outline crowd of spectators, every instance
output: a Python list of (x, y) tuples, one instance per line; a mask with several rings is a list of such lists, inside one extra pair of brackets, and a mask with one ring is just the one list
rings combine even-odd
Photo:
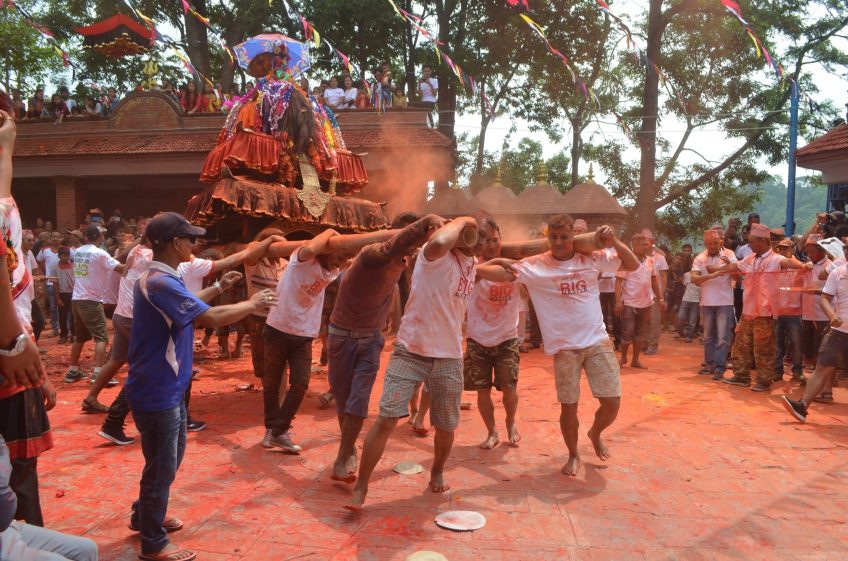
[[(324, 80), (313, 86), (305, 75), (300, 78), (299, 84), (303, 91), (309, 93), (332, 110), (405, 108), (409, 106), (433, 109), (438, 101), (438, 79), (432, 75), (432, 69), (428, 64), (423, 67), (421, 76), (417, 78), (417, 89), (415, 99), (410, 100), (404, 90), (404, 83), (393, 81), (390, 66), (383, 64), (373, 68), (371, 79), (355, 81), (347, 72)], [(48, 98), (45, 97), (45, 85), (38, 85), (33, 96), (25, 100), (20, 88), (11, 88), (10, 97), (17, 122), (47, 120), (59, 124), (69, 119), (111, 116), (120, 99), (117, 90), (111, 86), (100, 94), (73, 99), (67, 86), (62, 86)], [(172, 97), (185, 114), (211, 114), (228, 112), (236, 98), (253, 89), (253, 82), (248, 82), (243, 90), (235, 84), (225, 89), (221, 82), (204, 84), (201, 89), (193, 79), (176, 87), (170, 79), (166, 79), (154, 88)]]

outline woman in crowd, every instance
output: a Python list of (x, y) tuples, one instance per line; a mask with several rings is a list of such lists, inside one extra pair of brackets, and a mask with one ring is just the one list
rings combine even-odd
[(55, 119), (55, 124), (61, 124), (63, 121), (70, 113), (65, 103), (59, 94), (53, 94), (51, 101), (48, 105), (45, 106), (42, 116), (52, 119)]
[(86, 99), (83, 114), (89, 116), (103, 116), (102, 108), (101, 104), (92, 96), (88, 96)]
[(202, 112), (215, 113), (220, 113), (222, 101), (218, 90), (216, 90), (210, 83), (205, 83), (203, 96), (206, 101)]
[(345, 91), (338, 86), (338, 79), (335, 77), (331, 77), (328, 86), (324, 91), (324, 96), (325, 104), (335, 111), (341, 107), (345, 99)]
[(181, 95), (181, 105), (184, 112), (188, 114), (193, 114), (203, 112), (204, 104), (205, 104), (203, 96), (197, 91), (197, 86), (193, 80), (186, 83), (185, 89)]
[(29, 119), (38, 119), (42, 117), (45, 108), (44, 93), (44, 86), (38, 86), (34, 95), (28, 102), (28, 108), (26, 116)]
[(343, 82), (344, 98), (341, 105), (341, 108), (355, 108), (358, 95), (358, 90), (354, 85), (352, 78), (348, 75), (344, 75)]

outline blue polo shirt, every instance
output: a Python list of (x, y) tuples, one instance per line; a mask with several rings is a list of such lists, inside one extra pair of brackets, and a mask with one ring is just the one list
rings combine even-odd
[(126, 398), (131, 409), (146, 412), (162, 411), (178, 406), (182, 400), (192, 375), (194, 332), (193, 320), (210, 308), (188, 291), (176, 270), (160, 262), (153, 261), (147, 274), (139, 279), (134, 290), (133, 321), (128, 356), (128, 376), (125, 387)]

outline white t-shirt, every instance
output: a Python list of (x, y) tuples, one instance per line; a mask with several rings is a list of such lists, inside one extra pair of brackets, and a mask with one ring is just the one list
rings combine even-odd
[(196, 294), (203, 289), (203, 279), (212, 272), (214, 261), (201, 258), (193, 257), (190, 261), (186, 262), (180, 263), (177, 270), (186, 287), (192, 294)]
[(834, 270), (830, 273), (823, 289), (823, 293), (834, 297), (833, 302), (836, 315), (843, 321), (842, 326), (833, 328), (844, 333), (848, 333), (848, 265), (842, 265)]
[(467, 337), (486, 347), (494, 347), (506, 341), (517, 337), (518, 316), (520, 299), (519, 292), (519, 285), (514, 282), (492, 282), (481, 278), (475, 285), (468, 303), (466, 333)]
[(410, 352), (430, 358), (462, 358), (462, 322), (470, 296), (474, 288), (476, 273), (476, 260), (453, 249), (437, 260), (428, 260), (424, 255), (425, 244), (421, 249), (413, 270), (410, 295), (401, 322), (396, 341), (401, 344)]
[(148, 248), (141, 244), (139, 244), (132, 249), (128, 255), (127, 260), (127, 269), (125, 275), (120, 278), (117, 305), (114, 313), (126, 318), (133, 318), (134, 288), (136, 283), (141, 276), (149, 270), (153, 256), (152, 249)]
[[(820, 294), (808, 294), (806, 293), (802, 295), (802, 319), (810, 321), (827, 321), (828, 319), (820, 305)], [(836, 267), (827, 257), (823, 257), (819, 262), (813, 264), (813, 268), (808, 274), (807, 287), (821, 290), (824, 286), (826, 281), (819, 278), (819, 274), (823, 271), (830, 274)]]
[(0, 198), (0, 243), (6, 243), (7, 240), (11, 241), (18, 258), (15, 270), (11, 272), (12, 291), (18, 318), (26, 330), (31, 324), (32, 301), (35, 294), (34, 285), (27, 268), (26, 256), (22, 250), (22, 226), (18, 209), (15, 200), (11, 197)]
[[(722, 275), (704, 282), (700, 285), (701, 295), (701, 305), (706, 306), (723, 306), (734, 305), (733, 286), (732, 276), (728, 275)], [(708, 266), (720, 267), (725, 264), (721, 258), (722, 254), (726, 256), (730, 262), (736, 262), (737, 258), (732, 251), (722, 251), (715, 256), (710, 256), (706, 250), (694, 258), (692, 270), (704, 276), (709, 275)]]
[(436, 91), (438, 88), (438, 79), (431, 76), (429, 79), (429, 83), (425, 81), (419, 83), (421, 95), (421, 101), (434, 103), (438, 100)]
[(702, 292), (700, 287), (691, 281), (691, 273), (689, 272), (684, 274), (683, 282), (685, 287), (685, 291), (681, 301), (688, 302), (700, 302), (702, 297)]
[(106, 284), (106, 291), (103, 297), (103, 304), (110, 305), (116, 305), (118, 300), (119, 287), (122, 275), (114, 271), (111, 271), (108, 276), (108, 280)]
[(344, 101), (342, 107), (350, 108), (354, 108), (356, 105), (356, 100), (358, 96), (358, 88), (352, 87), (344, 92)]
[(652, 306), (654, 296), (652, 284), (652, 278), (659, 276), (655, 265), (653, 257), (646, 257), (635, 271), (618, 271), (616, 276), (622, 280), (622, 287), (621, 292), (623, 305), (638, 308), (647, 308)]
[(553, 355), (560, 351), (588, 348), (608, 340), (599, 298), (598, 273), (617, 271), (622, 263), (618, 256), (599, 251), (588, 255), (578, 253), (571, 259), (564, 261), (556, 260), (550, 252), (530, 257), (515, 265), (517, 280), (527, 286), (540, 324), (546, 354)]
[(737, 248), (736, 253), (737, 260), (741, 260), (750, 255), (754, 253), (749, 244), (745, 244)]
[[(39, 266), (36, 258), (31, 250), (27, 250), (25, 258), (26, 260), (26, 267), (29, 272), (34, 275), (36, 270)], [(45, 271), (41, 271), (42, 274), (46, 274)]]
[(72, 300), (81, 300), (103, 302), (110, 280), (109, 275), (120, 263), (102, 249), (92, 244), (86, 244), (77, 249), (74, 256), (74, 276), (75, 280)]
[(292, 255), (275, 289), (280, 302), (268, 312), (266, 324), (282, 332), (293, 335), (315, 338), (319, 335), (322, 311), (326, 287), (339, 276), (339, 269), (329, 271), (323, 268), (317, 258), (301, 262), (299, 258), (300, 247)]
[(336, 107), (343, 101), (345, 97), (345, 93), (343, 89), (336, 87), (338, 88), (329, 88), (325, 89), (323, 96), (326, 103), (332, 107)]
[[(42, 269), (46, 276), (51, 276), (46, 271), (55, 269), (59, 261), (58, 253), (48, 246), (47, 247), (42, 248), (35, 260), (43, 263)], [(47, 279), (46, 284), (48, 286), (53, 286), (53, 281)]]
[[(615, 293), (616, 273), (600, 273), (599, 286), (600, 293)], [(617, 254), (614, 248), (605, 248), (603, 251), (614, 258)]]

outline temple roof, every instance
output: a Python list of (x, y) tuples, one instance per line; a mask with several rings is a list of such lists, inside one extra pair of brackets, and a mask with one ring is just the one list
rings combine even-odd
[(472, 198), (468, 190), (464, 189), (449, 188), (437, 191), (433, 198), (427, 203), (428, 212), (444, 216), (456, 216), (468, 214), (473, 212)]
[(803, 160), (808, 160), (831, 156), (848, 157), (848, 124), (844, 123), (833, 128), (829, 131), (796, 151), (796, 157), (803, 166)]
[(492, 214), (502, 214), (511, 212), (514, 208), (516, 196), (512, 190), (499, 183), (495, 183), (479, 191), (473, 198), (473, 204), (483, 210)]
[(15, 157), (40, 156), (87, 155), (159, 154), (168, 153), (207, 153), (215, 146), (218, 130), (209, 130), (190, 131), (156, 134), (97, 134), (75, 135), (56, 135), (48, 137), (19, 136), (15, 146)]
[(571, 215), (588, 215), (595, 214), (618, 215), (627, 216), (627, 212), (609, 192), (602, 186), (590, 179), (585, 183), (576, 185), (563, 196), (565, 212)]

